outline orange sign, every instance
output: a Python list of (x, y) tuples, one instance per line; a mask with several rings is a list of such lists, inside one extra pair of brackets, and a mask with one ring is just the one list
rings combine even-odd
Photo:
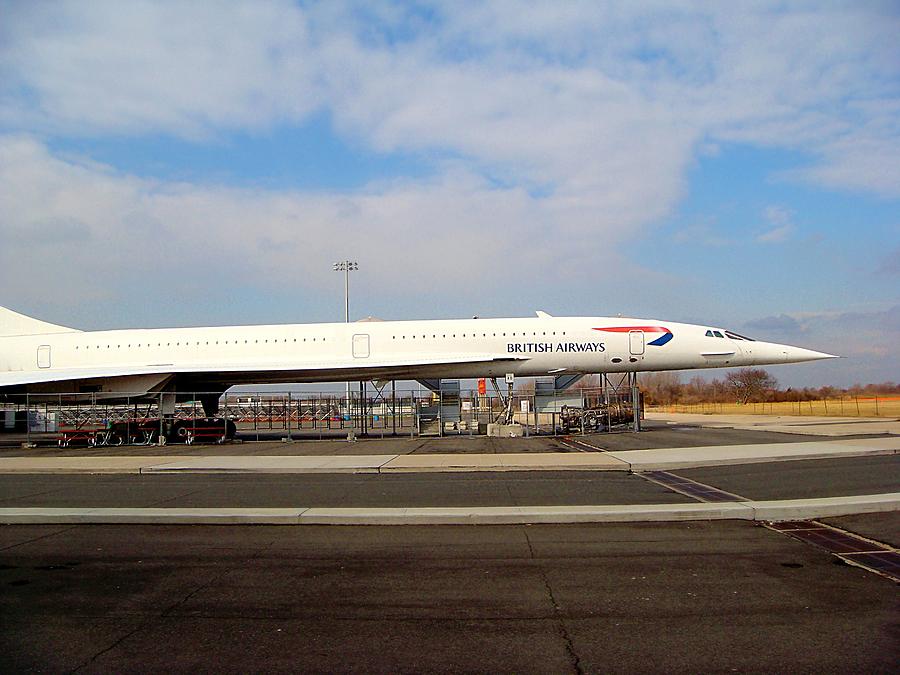
[(478, 379), (478, 391), (479, 395), (485, 395), (486, 393), (486, 380), (485, 378), (482, 378)]

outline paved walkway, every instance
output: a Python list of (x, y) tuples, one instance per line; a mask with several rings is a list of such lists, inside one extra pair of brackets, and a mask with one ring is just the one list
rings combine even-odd
[(18, 507), (0, 508), (0, 522), (8, 524), (185, 524), (365, 525), (533, 524), (550, 523), (641, 522), (666, 522), (696, 520), (720, 520), (787, 521), (858, 514), (897, 511), (900, 507), (900, 493), (793, 500), (671, 504), (558, 506), (514, 506), (379, 508), (74, 508)]
[(844, 436), (874, 434), (889, 434), (900, 435), (900, 420), (885, 418), (802, 416), (746, 415), (733, 415), (653, 412), (645, 414), (648, 420), (680, 424), (696, 425), (708, 428), (726, 428), (750, 431), (763, 431), (822, 436)]
[(568, 470), (613, 471), (644, 471), (791, 460), (895, 454), (900, 450), (900, 437), (785, 443), (674, 448), (605, 452), (598, 448), (596, 452), (540, 453), (398, 455), (394, 454), (310, 456), (106, 456), (8, 457), (0, 458), (0, 473), (160, 473), (183, 472), (220, 473), (374, 473), (407, 472)]

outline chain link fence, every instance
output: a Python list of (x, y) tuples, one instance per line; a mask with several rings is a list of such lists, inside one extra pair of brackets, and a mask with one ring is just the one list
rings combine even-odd
[(0, 445), (39, 444), (65, 447), (88, 446), (151, 445), (163, 443), (219, 443), (231, 440), (292, 440), (361, 437), (473, 435), (486, 433), (488, 425), (503, 420), (521, 427), (522, 435), (545, 435), (606, 432), (629, 430), (634, 420), (631, 395), (605, 389), (588, 389), (533, 393), (493, 394), (453, 391), (364, 391), (347, 394), (267, 391), (230, 393), (219, 396), (216, 415), (206, 415), (201, 401), (210, 397), (206, 392), (117, 395), (115, 401), (106, 401), (99, 394), (76, 394), (4, 395), (0, 400)]

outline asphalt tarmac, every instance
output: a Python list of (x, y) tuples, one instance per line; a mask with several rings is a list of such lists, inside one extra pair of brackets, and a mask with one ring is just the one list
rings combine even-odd
[(427, 527), (0, 526), (0, 671), (135, 672), (193, 671), (240, 672), (279, 671), (346, 672), (793, 672), (896, 672), (900, 631), (897, 586), (887, 579), (846, 564), (816, 548), (747, 522), (715, 523)]
[(46, 507), (339, 507), (356, 508), (442, 506), (490, 506), (689, 503), (694, 500), (624, 472), (528, 472), (423, 473), (403, 474), (292, 474), (77, 475), (0, 474), (0, 507)]
[[(418, 473), (404, 474), (10, 474), (0, 475), (0, 507), (347, 507), (510, 506), (689, 503), (691, 499), (627, 472), (576, 472), (530, 471), (518, 472)], [(752, 500), (766, 500), (845, 496), (894, 492), (900, 487), (900, 455), (762, 463), (679, 470), (672, 472)]]
[[(241, 434), (248, 442), (213, 445), (170, 444), (165, 446), (74, 447), (61, 449), (56, 446), (56, 435), (37, 436), (36, 440), (42, 440), (38, 448), (21, 448), (24, 437), (0, 434), (0, 457), (26, 456), (83, 456), (168, 454), (177, 455), (330, 455), (469, 453), (487, 454), (541, 452), (579, 452), (566, 443), (564, 436), (543, 436), (524, 438), (499, 438), (463, 435), (432, 438), (402, 436), (381, 438), (376, 436), (349, 443), (346, 438), (323, 440), (307, 439), (284, 443), (279, 440), (252, 441), (253, 435)], [(813, 437), (797, 434), (735, 429), (702, 428), (690, 425), (679, 425), (648, 421), (641, 433), (621, 432), (574, 435), (570, 438), (586, 441), (596, 447), (611, 451), (673, 447), (690, 447), (768, 443), (809, 442)], [(870, 434), (844, 438), (871, 438)], [(280, 434), (264, 434), (270, 439)]]
[[(0, 526), (0, 671), (132, 672), (137, 671), (494, 672), (894, 672), (900, 656), (900, 616), (896, 583), (788, 536), (745, 521), (510, 526), (238, 526), (32, 525)], [(321, 474), (0, 475), (0, 506), (91, 507), (286, 507), (491, 506), (690, 503), (694, 500), (639, 477), (622, 472), (529, 472)], [(900, 456), (887, 455), (708, 467), (673, 472), (753, 500), (896, 492), (900, 483)], [(561, 438), (495, 439), (463, 437), (243, 444), (152, 448), (153, 455), (396, 454), (584, 451)], [(808, 441), (808, 435), (656, 425), (644, 434), (599, 434), (577, 438), (610, 450)], [(900, 542), (900, 512), (823, 519), (827, 523), (897, 547)], [(9, 449), (0, 455), (147, 455), (148, 447), (129, 448)]]
[(900, 455), (884, 455), (880, 456), (794, 461), (694, 468), (677, 470), (677, 474), (753, 500), (803, 499), (810, 498), (900, 492)]
[(887, 544), (896, 548), (900, 548), (900, 512), (891, 512), (856, 515), (852, 515), (818, 519), (823, 523)]

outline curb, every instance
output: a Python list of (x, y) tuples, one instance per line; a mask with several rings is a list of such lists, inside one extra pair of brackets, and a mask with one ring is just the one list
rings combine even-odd
[(900, 510), (900, 492), (859, 496), (754, 502), (629, 505), (479, 507), (433, 507), (352, 509), (346, 508), (29, 508), (0, 507), (0, 524), (180, 524), (235, 525), (263, 524), (278, 525), (437, 525), (481, 524), (486, 525), (633, 522), (669, 522), (735, 519), (753, 521), (797, 520)]
[[(740, 454), (724, 446), (568, 454), (554, 453), (508, 453), (468, 456), (464, 454), (432, 455), (357, 455), (303, 456), (253, 455), (245, 456), (182, 456), (162, 457), (144, 456), (18, 457), (0, 458), (0, 474), (139, 474), (143, 475), (222, 474), (288, 474), (355, 473), (359, 474), (534, 471), (626, 471), (637, 472), (762, 463), (900, 455), (900, 438), (872, 440), (873, 447), (862, 447), (861, 442), (835, 441), (827, 450), (790, 453), (787, 447), (784, 454)], [(693, 458), (660, 456), (662, 452), (672, 454), (701, 453)], [(783, 444), (798, 449), (799, 444)]]

